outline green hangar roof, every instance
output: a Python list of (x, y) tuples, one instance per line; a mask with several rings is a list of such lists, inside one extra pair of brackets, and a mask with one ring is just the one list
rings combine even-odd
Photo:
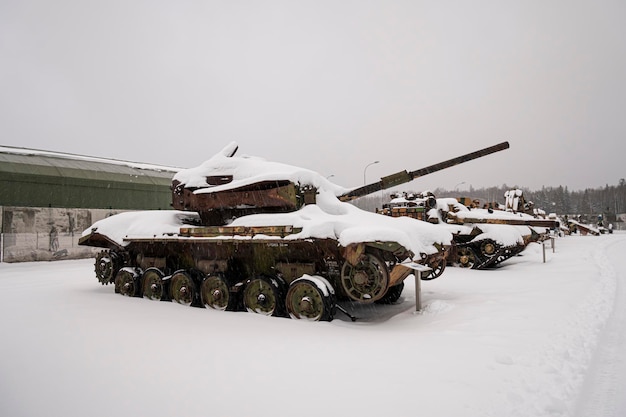
[(0, 146), (0, 206), (50, 207), (73, 208), (154, 209), (170, 209), (171, 197), (170, 188), (171, 180), (178, 169), (176, 168), (36, 150)]

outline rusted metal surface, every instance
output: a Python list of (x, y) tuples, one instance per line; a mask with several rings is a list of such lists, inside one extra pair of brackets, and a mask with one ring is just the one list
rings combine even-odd
[(296, 228), (292, 226), (260, 226), (256, 227), (238, 226), (204, 226), (206, 227), (192, 228), (180, 228), (180, 235), (186, 237), (210, 237), (229, 236), (233, 237), (237, 236), (244, 237), (253, 237), (259, 235), (284, 237), (291, 234), (296, 234), (301, 232), (303, 228)]
[(593, 235), (598, 236), (602, 233), (600, 233), (599, 229), (598, 229), (589, 225), (586, 225), (576, 221), (570, 220), (568, 220), (568, 225), (570, 228), (570, 230), (574, 230), (578, 229), (582, 235), (586, 235), (589, 234)]
[(243, 187), (214, 192), (194, 192), (199, 189), (189, 189), (174, 181), (172, 185), (172, 204), (174, 209), (201, 212), (215, 210), (236, 210), (249, 211), (256, 208), (269, 212), (278, 212), (295, 211), (298, 207), (295, 185), (288, 181), (264, 181)]
[(527, 226), (544, 227), (553, 229), (559, 226), (559, 222), (555, 220), (538, 218), (528, 219), (521, 218), (517, 219), (513, 218), (483, 217), (478, 217), (460, 218), (454, 213), (448, 211), (447, 218), (447, 223), (454, 224), (499, 224), (504, 225)]
[(92, 231), (92, 233), (81, 237), (78, 242), (79, 245), (96, 247), (110, 249), (123, 250), (123, 247), (121, 246), (112, 239), (105, 235)]
[(343, 255), (347, 262), (351, 265), (356, 265), (359, 259), (365, 251), (365, 246), (362, 242), (358, 244), (354, 244), (347, 247), (343, 249)]
[(413, 269), (407, 267), (401, 264), (396, 264), (390, 272), (389, 279), (389, 286), (393, 286), (398, 284), (404, 281), (404, 279), (413, 273)]
[(387, 215), (393, 217), (408, 217), (420, 220), (426, 220), (425, 211), (424, 207), (393, 207), (391, 208), (384, 208), (378, 211), (380, 214)]

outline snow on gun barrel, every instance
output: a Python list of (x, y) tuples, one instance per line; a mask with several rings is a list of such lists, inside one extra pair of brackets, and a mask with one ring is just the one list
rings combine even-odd
[(105, 248), (96, 258), (96, 276), (102, 284), (114, 283), (116, 292), (130, 296), (138, 296), (224, 310), (245, 310), (262, 314), (316, 320), (332, 320), (340, 300), (367, 303), (390, 303), (400, 298), (404, 279), (413, 272), (407, 265), (436, 263), (445, 253), (443, 248), (452, 242), (451, 232), (407, 218), (389, 218), (364, 211), (339, 199), (353, 191), (339, 186), (313, 171), (249, 156), (235, 156), (238, 146), (232, 143), (198, 167), (177, 172), (172, 181), (172, 205), (175, 210), (122, 213), (95, 223), (82, 234), (79, 244)]

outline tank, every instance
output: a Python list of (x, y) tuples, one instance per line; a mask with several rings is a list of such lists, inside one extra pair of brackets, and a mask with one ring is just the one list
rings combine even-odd
[(238, 144), (232, 143), (200, 166), (178, 172), (172, 180), (172, 210), (121, 213), (95, 223), (82, 234), (78, 244), (103, 248), (96, 257), (95, 268), (96, 278), (103, 284), (114, 284), (115, 292), (155, 300), (169, 300), (186, 305), (312, 320), (332, 320), (338, 310), (347, 313), (338, 302), (343, 300), (360, 303), (392, 303), (398, 300), (403, 288), (403, 281), (422, 265), (433, 265), (441, 262), (453, 238), (450, 232), (432, 225), (407, 218), (388, 218), (360, 210), (347, 201), (480, 156), (476, 153), (412, 172), (403, 171), (364, 187), (349, 189), (338, 186), (313, 171), (257, 158), (236, 156)]
[(550, 237), (551, 231), (558, 229), (558, 221), (551, 219), (542, 219), (523, 212), (490, 208), (469, 208), (453, 200), (444, 203), (449, 209), (441, 209), (447, 225), (463, 227), (454, 237), (456, 253), (450, 256), (450, 260), (460, 266), (481, 269), (492, 268), (509, 259), (523, 252), (529, 244), (543, 241)]
[[(409, 194), (395, 195), (380, 213), (395, 217), (408, 216), (434, 224), (439, 224), (453, 234), (453, 244), (447, 247), (446, 263), (451, 265), (476, 269), (492, 268), (508, 259), (521, 253), (530, 243), (544, 240), (550, 236), (550, 231), (558, 228), (558, 221), (551, 219), (541, 219), (523, 212), (514, 211), (511, 205), (505, 210), (498, 209), (499, 205), (492, 203), (481, 206), (476, 201), (465, 198), (436, 198), (430, 191), (419, 194)], [(520, 197), (520, 193), (511, 192), (511, 196), (516, 195)], [(521, 203), (523, 207), (528, 208), (528, 204)], [(508, 203), (509, 191), (505, 195)]]

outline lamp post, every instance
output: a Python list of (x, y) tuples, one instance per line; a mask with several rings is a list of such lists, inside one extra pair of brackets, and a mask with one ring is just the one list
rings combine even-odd
[(461, 185), (465, 184), (465, 182), (461, 182), (457, 184), (456, 183), (454, 190), (455, 191), (457, 191), (457, 188)]
[(379, 160), (372, 162), (365, 166), (364, 171), (364, 185), (366, 185), (366, 171), (368, 167), (374, 164), (376, 164), (380, 162), (381, 161), (377, 161)]

